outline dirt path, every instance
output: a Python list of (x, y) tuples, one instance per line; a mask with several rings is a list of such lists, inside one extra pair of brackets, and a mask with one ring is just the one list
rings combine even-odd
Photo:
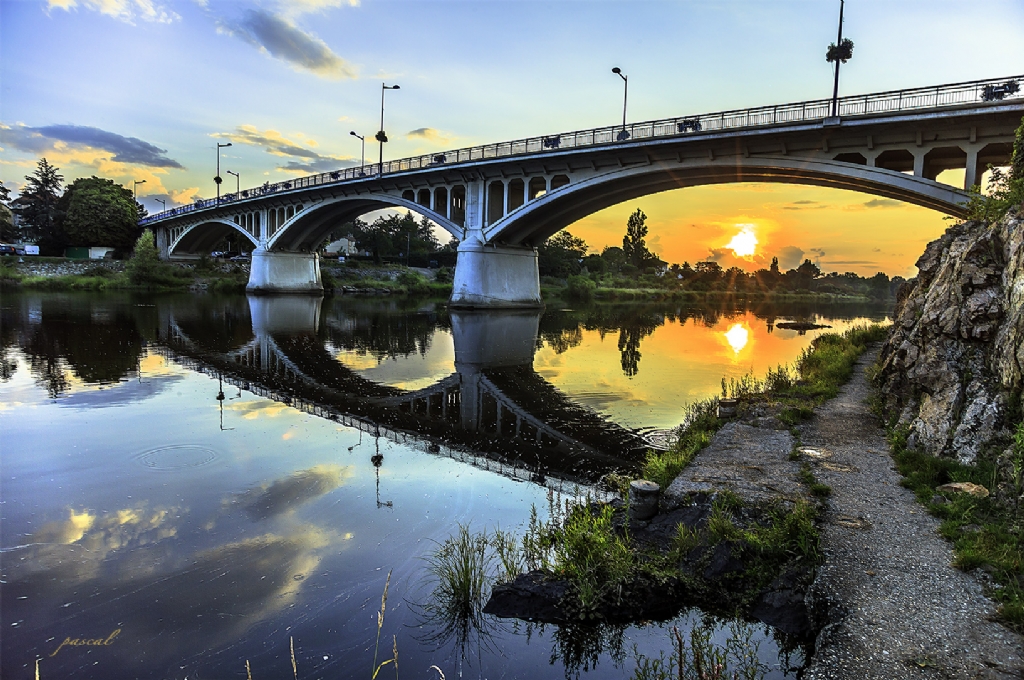
[(939, 521), (923, 510), (909, 490), (902, 488), (883, 431), (865, 402), (871, 392), (863, 371), (875, 357), (872, 351), (859, 361), (855, 375), (838, 397), (817, 410), (817, 416), (801, 430), (803, 445), (825, 449), (826, 456), (815, 463), (816, 477), (833, 488), (822, 531), (825, 560), (814, 586), (815, 609), (832, 621), (819, 635), (816, 655), (804, 676), (805, 680), (896, 680), (904, 678), (1024, 678), (1024, 639), (994, 621), (996, 606), (984, 596), (977, 580), (951, 566), (953, 555), (950, 545), (938, 534)]

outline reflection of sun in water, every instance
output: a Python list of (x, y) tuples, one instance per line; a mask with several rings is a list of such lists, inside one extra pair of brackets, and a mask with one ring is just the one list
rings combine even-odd
[(741, 227), (741, 231), (732, 238), (732, 239), (725, 247), (732, 250), (737, 257), (750, 257), (754, 255), (758, 241), (754, 233), (754, 225), (750, 224), (736, 225)]
[(735, 353), (739, 353), (746, 345), (749, 339), (749, 332), (742, 324), (736, 323), (724, 334), (727, 341)]

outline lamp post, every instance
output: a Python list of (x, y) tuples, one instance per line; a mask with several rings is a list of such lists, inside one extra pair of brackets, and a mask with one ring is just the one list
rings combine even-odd
[(240, 178), (238, 173), (230, 170), (226, 170), (227, 173), (236, 177), (236, 196), (235, 194), (236, 201), (240, 196)]
[(401, 89), (399, 85), (388, 86), (382, 82), (381, 115), (380, 129), (375, 137), (379, 142), (380, 153), (379, 160), (379, 169), (378, 176), (383, 175), (383, 144), (388, 141), (384, 128), (384, 114), (385, 90), (396, 90)]
[(624, 80), (624, 92), (623, 111), (622, 130), (617, 137), (618, 141), (623, 141), (629, 138), (629, 134), (626, 130), (626, 116), (628, 92), (628, 77), (623, 73), (619, 67), (613, 67), (612, 72)]
[(217, 196), (216, 203), (220, 204), (220, 186), (223, 180), (220, 175), (220, 149), (232, 146), (232, 142), (222, 144), (217, 142), (217, 171), (214, 180), (217, 187)]
[(358, 138), (361, 142), (361, 157), (360, 172), (360, 176), (364, 176), (363, 168), (365, 167), (365, 136), (359, 135), (354, 131), (350, 131), (350, 135)]
[(137, 202), (137, 188), (138, 184), (144, 183), (147, 181), (145, 180), (134, 180), (133, 189), (133, 197), (136, 202)]
[(844, 39), (842, 34), (843, 24), (843, 20), (844, 0), (840, 0), (840, 6), (839, 21), (837, 41), (834, 45), (830, 45), (826, 55), (826, 60), (831, 63), (834, 63), (834, 84), (831, 108), (831, 117), (836, 119), (839, 115), (838, 102), (839, 71), (841, 63), (845, 63), (852, 58), (852, 54), (854, 45), (852, 41), (848, 39)]
[(161, 203), (162, 205), (162, 211), (166, 211), (166, 202), (164, 199), (154, 198), (154, 200)]

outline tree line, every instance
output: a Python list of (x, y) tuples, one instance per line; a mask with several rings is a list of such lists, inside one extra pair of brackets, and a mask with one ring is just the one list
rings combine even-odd
[(107, 179), (97, 177), (81, 178), (64, 187), (64, 177), (45, 157), (40, 159), (34, 172), (24, 178), (28, 182), (17, 199), (11, 200), (9, 190), (0, 183), (0, 201), (11, 211), (10, 216), (5, 211), (0, 224), (0, 240), (38, 244), (43, 255), (62, 255), (67, 246), (110, 246), (123, 253), (129, 252), (142, 231), (137, 222), (147, 214), (145, 208), (136, 201), (132, 191)]
[(669, 265), (646, 246), (647, 216), (638, 208), (628, 219), (622, 247), (608, 246), (598, 254), (588, 254), (589, 248), (585, 241), (564, 230), (553, 236), (538, 248), (538, 263), (541, 275), (565, 279), (583, 277), (593, 285), (623, 288), (647, 287), (698, 291), (761, 292), (816, 292), (846, 295), (861, 295), (881, 300), (892, 295), (904, 279), (898, 276), (891, 278), (881, 271), (866, 279), (853, 272), (824, 274), (818, 266), (807, 258), (797, 267), (783, 271), (776, 256), (768, 267), (750, 273), (738, 267), (723, 268), (718, 262), (712, 260)]
[[(593, 254), (586, 242), (563, 229), (538, 247), (538, 265), (541, 276), (563, 279), (584, 276), (588, 285), (627, 288), (641, 287), (734, 292), (810, 291), (884, 298), (892, 295), (903, 279), (879, 272), (867, 279), (851, 272), (825, 274), (810, 260), (783, 272), (776, 257), (768, 267), (749, 273), (738, 267), (724, 268), (714, 260), (669, 265), (648, 248), (646, 238), (648, 234), (647, 217), (639, 208), (629, 216), (621, 248), (613, 245)], [(79, 178), (65, 188), (59, 170), (42, 157), (19, 197), (11, 202), (8, 189), (0, 183), (0, 201), (19, 217), (16, 226), (7, 214), (0, 214), (0, 240), (39, 244), (42, 254), (61, 255), (67, 246), (108, 245), (123, 253), (129, 252), (143, 231), (137, 223), (147, 212), (129, 189), (100, 177)], [(383, 215), (371, 222), (355, 219), (336, 228), (328, 239), (349, 238), (361, 252), (367, 253), (378, 263), (386, 260), (425, 264), (442, 252), (452, 261), (459, 242), (454, 237), (443, 246), (434, 234), (434, 224), (424, 216), (417, 220), (412, 213)]]

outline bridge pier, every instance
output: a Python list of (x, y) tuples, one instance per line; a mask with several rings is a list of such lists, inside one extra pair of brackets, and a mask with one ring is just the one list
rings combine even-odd
[(274, 294), (278, 293), (323, 295), (323, 288), (319, 264), (319, 257), (317, 253), (295, 253), (268, 251), (261, 247), (256, 249), (252, 254), (250, 276), (246, 291), (252, 294)]
[(459, 245), (450, 306), (460, 308), (537, 308), (543, 306), (540, 293), (538, 262), (536, 249), (531, 247), (485, 244), (473, 239), (467, 239)]

